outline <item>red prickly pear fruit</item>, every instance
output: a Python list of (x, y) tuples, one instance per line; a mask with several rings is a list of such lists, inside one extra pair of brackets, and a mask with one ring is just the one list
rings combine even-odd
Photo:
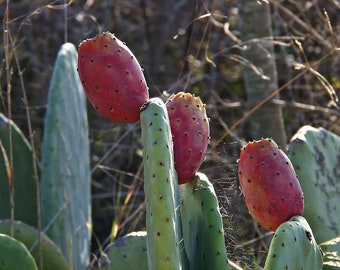
[(209, 121), (206, 114), (205, 106), (199, 97), (196, 97), (189, 93), (180, 92), (171, 96), (170, 96), (166, 102), (173, 140), (174, 156), (175, 168), (178, 175), (178, 184), (184, 184), (193, 180), (196, 172), (197, 172), (205, 157), (209, 140)]
[(287, 156), (272, 139), (262, 139), (257, 141), (251, 142), (242, 148), (238, 162), (238, 170), (240, 186), (243, 193), (248, 210), (252, 217), (264, 228), (271, 231), (275, 231), (279, 225), (288, 220), (293, 216), (302, 214), (304, 206), (303, 194), (297, 177), (291, 162)]
[(85, 40), (79, 44), (78, 51), (78, 73), (85, 91), (88, 99), (95, 109), (103, 116), (113, 121), (123, 123), (129, 123), (138, 122), (140, 115), (140, 108), (144, 102), (148, 100), (149, 96), (148, 89), (142, 70), (136, 58), (127, 46), (110, 32), (106, 32), (89, 39)]

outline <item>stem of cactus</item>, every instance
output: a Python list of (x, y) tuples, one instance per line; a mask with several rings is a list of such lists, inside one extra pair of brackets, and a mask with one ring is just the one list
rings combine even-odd
[(181, 237), (181, 233), (180, 224), (177, 211), (179, 211), (178, 201), (179, 203), (178, 192), (177, 175), (174, 166), (173, 147), (172, 138), (168, 115), (166, 107), (163, 101), (158, 98), (152, 98), (142, 106), (140, 117), (141, 121), (143, 152), (144, 170), (144, 188), (146, 196), (146, 215), (147, 239), (148, 261), (149, 269), (182, 269), (179, 241)]

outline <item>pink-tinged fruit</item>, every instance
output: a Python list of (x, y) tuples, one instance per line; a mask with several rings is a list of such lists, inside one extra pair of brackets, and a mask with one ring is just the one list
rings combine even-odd
[(183, 184), (191, 181), (201, 165), (205, 157), (209, 140), (209, 121), (206, 114), (205, 106), (199, 97), (196, 97), (189, 93), (180, 92), (172, 96), (166, 101), (166, 105), (168, 112), (173, 141), (175, 168), (178, 175), (178, 183)]
[(240, 157), (238, 163), (238, 170), (240, 187), (245, 198), (245, 201), (250, 214), (261, 226), (270, 231), (275, 231), (283, 222), (288, 221), (293, 215), (302, 215), (304, 206), (303, 194), (297, 177), (291, 162), (287, 156), (277, 145), (272, 139), (262, 139), (249, 143), (241, 149)]
[(103, 116), (113, 121), (123, 123), (129, 123), (138, 122), (140, 115), (140, 108), (145, 101), (149, 99), (148, 88), (142, 70), (136, 58), (127, 46), (111, 33), (106, 32), (93, 38), (82, 41), (78, 48), (78, 73), (85, 91), (88, 99), (95, 109)]

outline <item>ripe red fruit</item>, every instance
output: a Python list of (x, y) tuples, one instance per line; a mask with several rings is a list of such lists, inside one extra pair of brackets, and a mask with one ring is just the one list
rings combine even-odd
[(204, 105), (199, 97), (196, 97), (188, 93), (180, 92), (171, 96), (166, 102), (170, 123), (171, 130), (173, 138), (174, 158), (175, 166), (178, 176), (178, 183), (182, 184), (192, 181), (200, 166), (205, 158), (207, 147), (209, 140), (209, 122), (206, 113), (205, 105)]
[(90, 102), (101, 115), (113, 121), (123, 123), (132, 123), (138, 121), (140, 116), (140, 108), (145, 101), (149, 98), (148, 90), (142, 70), (136, 58), (126, 45), (111, 33), (106, 32), (93, 38), (85, 40), (80, 43), (78, 50), (78, 71), (83, 87)]
[(293, 216), (302, 214), (304, 206), (303, 194), (300, 185), (293, 167), (288, 157), (277, 145), (272, 139), (262, 139), (258, 141), (251, 142), (242, 148), (238, 164), (238, 170), (240, 186), (244, 196), (247, 207), (252, 217), (263, 227), (268, 230), (275, 231), (279, 225), (288, 220)]

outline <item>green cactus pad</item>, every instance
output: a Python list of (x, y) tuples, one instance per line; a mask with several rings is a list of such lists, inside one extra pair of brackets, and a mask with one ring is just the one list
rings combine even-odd
[(41, 191), (42, 225), (46, 232), (62, 251), (68, 263), (72, 264), (74, 270), (84, 270), (89, 262), (91, 214), (90, 182), (91, 178), (90, 171), (88, 129), (86, 105), (86, 98), (77, 73), (77, 51), (73, 44), (65, 43), (61, 48), (58, 54), (51, 80), (45, 122), (42, 150), (41, 173)]
[(291, 140), (288, 153), (299, 179), (304, 195), (305, 207), (303, 215), (308, 221), (314, 233), (316, 239), (318, 243), (324, 242), (334, 238), (340, 234), (340, 168), (340, 137), (322, 128), (314, 128), (310, 126), (304, 126), (295, 134)]
[[(59, 249), (52, 240), (43, 233), (41, 233), (42, 247), (43, 270), (56, 270), (54, 269), (63, 270), (68, 270), (69, 268), (66, 262), (64, 257)], [(38, 263), (39, 259), (38, 237), (38, 233), (37, 229), (22, 222), (18, 221), (13, 222), (14, 227), (14, 231), (13, 237), (23, 243), (27, 247), (37, 263)], [(0, 233), (10, 235), (11, 231), (11, 224), (10, 220), (0, 220)]]
[[(2, 114), (0, 114), (0, 139), (5, 149), (8, 159), (10, 159), (10, 130), (11, 128), (12, 143), (13, 163), (12, 174), (13, 172), (14, 195), (15, 207), (14, 218), (21, 220), (35, 227), (37, 223), (36, 182), (34, 177), (33, 160), (31, 146), (17, 125), (11, 121)], [(10, 199), (8, 182), (8, 178), (5, 167), (3, 154), (0, 150), (0, 211), (0, 218), (11, 218), (10, 209)]]
[(292, 270), (299, 269), (318, 270), (322, 269), (323, 260), (322, 253), (314, 238), (313, 233), (307, 221), (301, 216), (294, 216), (289, 221), (285, 222), (278, 227), (272, 239), (269, 250), (264, 269), (267, 270)]
[(0, 270), (23, 270), (21, 269), (29, 270), (36, 270), (38, 269), (34, 259), (24, 244), (17, 240), (9, 236), (4, 234), (0, 234)]
[(223, 223), (219, 208), (218, 201), (213, 186), (205, 175), (201, 173), (197, 173), (193, 181), (184, 185), (180, 185), (179, 188), (182, 203), (181, 208), (182, 225), (183, 229), (184, 243), (190, 264), (190, 269), (194, 270), (205, 269), (229, 269), (223, 227)]
[(144, 187), (146, 199), (146, 225), (148, 233), (147, 238), (148, 260), (149, 269), (164, 269), (181, 269), (181, 259), (179, 242), (180, 231), (177, 212), (178, 210), (177, 185), (177, 177), (174, 166), (172, 139), (167, 111), (164, 102), (158, 98), (152, 98), (142, 106), (140, 115), (141, 121), (143, 151), (144, 171)]
[(105, 249), (105, 253), (109, 261), (109, 266), (107, 270), (123, 269), (132, 270), (148, 270), (147, 253), (147, 235), (145, 231), (139, 232), (134, 232), (116, 240)]

